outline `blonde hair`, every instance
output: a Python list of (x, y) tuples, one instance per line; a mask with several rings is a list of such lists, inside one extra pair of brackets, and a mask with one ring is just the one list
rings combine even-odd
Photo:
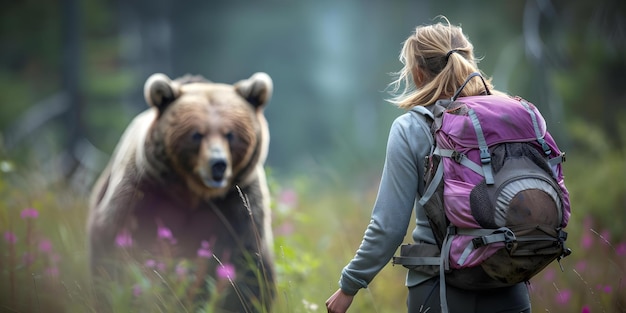
[[(397, 78), (388, 85), (391, 89), (390, 93), (393, 97), (387, 101), (399, 107), (407, 110), (417, 105), (429, 105), (440, 99), (450, 98), (472, 72), (480, 72), (477, 66), (478, 60), (474, 58), (473, 46), (463, 32), (461, 27), (451, 25), (445, 17), (440, 17), (445, 23), (437, 23), (432, 25), (418, 26), (413, 33), (404, 43), (399, 58), (404, 66), (399, 72), (393, 73)], [(461, 92), (460, 96), (478, 95), (485, 92), (485, 87), (480, 79), (472, 79)], [(418, 88), (415, 85), (415, 78), (412, 73), (418, 68), (423, 76), (424, 85)], [(490, 79), (486, 77), (485, 81), (489, 90), (494, 91)]]

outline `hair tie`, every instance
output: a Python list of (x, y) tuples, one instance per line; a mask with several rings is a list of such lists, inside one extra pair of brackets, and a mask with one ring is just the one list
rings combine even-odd
[(459, 53), (460, 51), (456, 49), (452, 49), (454, 50), (449, 50), (451, 51), (447, 52), (446, 57), (445, 56), (446, 62), (447, 62), (449, 58), (452, 53)]

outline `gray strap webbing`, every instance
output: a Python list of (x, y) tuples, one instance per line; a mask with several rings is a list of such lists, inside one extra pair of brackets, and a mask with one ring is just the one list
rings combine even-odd
[[(468, 235), (477, 237), (481, 239), (483, 245), (487, 245), (498, 242), (506, 242), (516, 240), (514, 233), (510, 229), (506, 227), (502, 227), (497, 229), (457, 229), (457, 233), (461, 235)], [(473, 241), (470, 241), (459, 258), (457, 262), (458, 265), (462, 266), (465, 262), (470, 253), (475, 249)]]
[(469, 168), (473, 171), (482, 176), (484, 176), (483, 168), (479, 165), (472, 161), (463, 154), (459, 154), (457, 151), (450, 149), (442, 149), (436, 148), (433, 153), (441, 156), (451, 158), (457, 162)]
[(433, 178), (429, 184), (423, 195), (418, 202), (422, 207), (425, 203), (429, 201), (432, 196), (436, 191), (439, 184), (443, 176), (443, 162), (439, 162), (436, 172)]
[[(531, 118), (537, 141), (541, 146), (544, 151), (545, 155), (548, 156), (553, 152), (543, 137), (539, 128), (536, 115), (527, 102), (523, 100), (520, 100), (520, 103), (525, 107), (529, 114)], [(548, 162), (551, 167), (563, 162), (564, 162), (564, 155), (562, 154), (548, 160)]]
[(539, 128), (537, 120), (537, 117), (533, 110), (531, 109), (529, 104), (523, 100), (520, 100), (520, 103), (525, 107), (529, 114), (531, 118), (537, 141), (540, 144), (546, 155), (550, 155), (552, 153), (551, 149), (544, 139)]
[(440, 260), (440, 305), (442, 313), (448, 313), (448, 309), (447, 300), (446, 290), (445, 271), (449, 269), (449, 259), (452, 242), (452, 240), (455, 227), (450, 225), (447, 230), (446, 236), (442, 245)]
[(468, 114), (474, 127), (477, 137), (480, 153), (481, 162), (484, 175), (487, 185), (494, 185), (494, 180), (491, 165), (491, 158), (481, 125), (475, 112), (472, 108), (468, 112)]
[(548, 162), (550, 166), (554, 166), (560, 163), (563, 163), (564, 161), (564, 155), (562, 152), (562, 154), (556, 157), (549, 159)]
[(401, 257), (394, 257), (394, 262), (397, 264), (413, 266), (422, 265), (428, 265), (439, 266), (440, 264), (440, 257), (403, 257), (399, 256)]

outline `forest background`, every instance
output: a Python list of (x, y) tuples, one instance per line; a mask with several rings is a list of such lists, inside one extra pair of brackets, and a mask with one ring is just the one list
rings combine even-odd
[[(537, 312), (626, 312), (626, 231), (623, 226), (626, 219), (626, 111), (626, 1), (410, 1), (285, 1), (184, 1), (27, 0), (3, 3), (0, 17), (0, 232), (0, 312), (43, 312), (42, 307), (81, 312), (91, 307), (92, 294), (86, 289), (85, 239), (86, 196), (128, 122), (146, 106), (141, 92), (148, 75), (158, 71), (173, 77), (196, 73), (216, 82), (232, 83), (264, 70), (274, 79), (274, 96), (266, 111), (272, 138), (267, 166), (272, 188), (280, 289), (279, 308), (285, 312), (322, 312), (325, 299), (336, 289), (339, 273), (358, 247), (376, 195), (389, 126), (402, 111), (384, 102), (391, 72), (401, 69), (398, 57), (402, 42), (416, 26), (435, 22), (438, 15), (445, 15), (453, 25), (461, 25), (472, 41), (482, 70), (493, 78), (496, 88), (528, 99), (540, 108), (562, 150), (567, 151), (566, 182), (572, 197), (573, 218), (569, 227), (569, 245), (575, 253), (562, 261), (563, 272), (555, 263), (531, 282), (533, 306)], [(402, 287), (405, 270), (389, 265), (355, 303), (355, 312), (402, 312), (407, 291)], [(119, 292), (131, 294), (133, 284)]]

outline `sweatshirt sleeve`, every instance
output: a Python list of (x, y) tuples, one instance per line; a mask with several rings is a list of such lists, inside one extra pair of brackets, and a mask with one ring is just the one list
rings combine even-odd
[(421, 124), (411, 117), (412, 113), (406, 113), (395, 120), (391, 127), (387, 143), (386, 156), (379, 189), (372, 213), (370, 222), (364, 234), (363, 239), (354, 257), (347, 266), (343, 269), (339, 283), (341, 290), (347, 294), (354, 295), (362, 288), (366, 288), (375, 276), (390, 260), (406, 235), (418, 189), (418, 183), (422, 178), (422, 170), (417, 167), (423, 165), (423, 159), (417, 159), (426, 153), (430, 146), (429, 139)]

